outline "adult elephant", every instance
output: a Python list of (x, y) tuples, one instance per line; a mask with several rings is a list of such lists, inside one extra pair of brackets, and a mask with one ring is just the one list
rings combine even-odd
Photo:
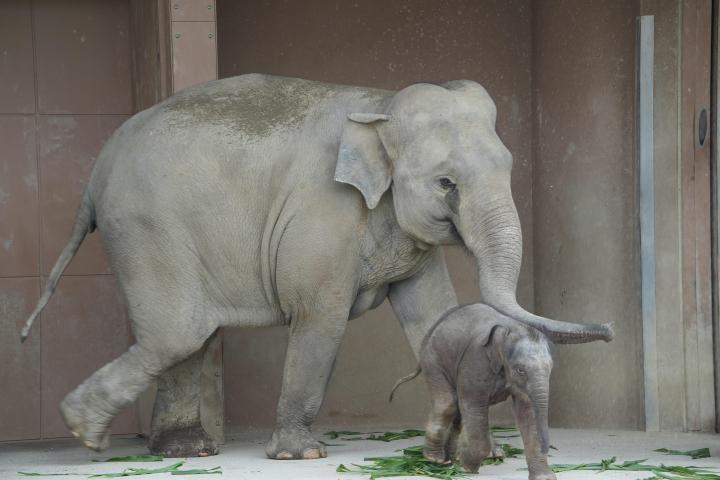
[[(90, 448), (100, 450), (109, 446), (109, 424), (119, 411), (133, 402), (152, 380), (200, 349), (218, 327), (287, 325), (290, 329), (276, 428), (265, 450), (270, 459), (325, 457), (325, 448), (311, 436), (310, 428), (320, 406), (347, 321), (375, 307), (388, 297), (415, 353), (430, 325), (457, 302), (439, 245), (463, 243), (476, 255), (483, 300), (505, 314), (542, 330), (557, 342), (569, 342), (600, 333), (608, 340), (613, 334), (607, 325), (573, 325), (538, 317), (523, 310), (514, 299), (521, 257), (521, 231), (510, 188), (512, 156), (494, 132), (496, 109), (486, 90), (472, 81), (455, 81), (441, 85), (419, 84), (394, 92), (254, 74), (220, 80), (189, 88), (128, 120), (112, 135), (99, 156), (77, 214), (72, 237), (53, 269), (37, 307), (29, 319), (24, 334), (52, 294), (61, 275), (87, 233), (99, 229), (131, 320), (137, 344), (92, 375), (62, 401), (60, 408), (67, 427)], [(210, 439), (173, 438), (174, 445), (210, 445)], [(166, 408), (159, 415), (172, 416), (171, 394), (165, 394)], [(176, 392), (193, 387), (177, 384)]]

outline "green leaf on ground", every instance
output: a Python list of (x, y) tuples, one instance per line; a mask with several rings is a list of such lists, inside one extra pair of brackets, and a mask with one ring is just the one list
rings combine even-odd
[(467, 476), (455, 464), (437, 464), (425, 459), (422, 453), (423, 445), (419, 445), (401, 450), (403, 455), (383, 457), (370, 457), (363, 459), (373, 463), (369, 465), (360, 465), (354, 464), (349, 467), (342, 464), (337, 467), (336, 471), (340, 473), (356, 473), (370, 475), (371, 480), (387, 477), (406, 476), (422, 476), (450, 480)]
[(509, 444), (503, 443), (504, 444), (500, 444), (504, 452), (506, 458), (516, 458), (517, 455), (521, 455), (524, 454), (524, 449), (520, 448), (513, 447), (513, 446)]
[(178, 470), (172, 471), (170, 475), (184, 475), (207, 474), (222, 474), (221, 466), (218, 466), (210, 469), (198, 469)]
[(92, 462), (159, 462), (163, 461), (163, 457), (159, 455), (135, 455), (121, 456), (111, 457), (107, 459), (93, 459)]
[[(371, 480), (384, 477), (407, 476), (422, 476), (449, 480), (457, 478), (463, 478), (468, 475), (457, 465), (451, 463), (445, 464), (439, 464), (431, 462), (423, 457), (423, 445), (418, 445), (399, 450), (403, 455), (383, 457), (368, 457), (363, 460), (372, 463), (368, 465), (361, 465), (353, 464), (349, 467), (342, 464), (335, 470), (340, 473), (356, 473), (370, 475)], [(507, 444), (501, 444), (507, 458), (511, 458), (523, 453), (523, 449), (518, 449)], [(501, 457), (489, 457), (482, 462), (482, 466), (502, 464), (505, 460)]]
[(657, 452), (664, 453), (668, 455), (680, 455), (689, 456), (693, 459), (707, 458), (711, 457), (710, 451), (708, 447), (696, 449), (683, 451), (664, 448), (655, 449), (654, 451)]
[(506, 425), (508, 426), (494, 426), (490, 427), (491, 431), (495, 433), (502, 432), (517, 432), (517, 428), (516, 427), (511, 425)]
[(626, 461), (622, 463), (617, 463), (616, 458), (613, 457), (609, 459), (604, 459), (597, 463), (571, 464), (554, 464), (550, 466), (554, 472), (558, 473), (572, 471), (582, 470), (603, 472), (606, 471), (641, 471), (653, 473), (653, 477), (648, 477), (643, 480), (720, 480), (720, 474), (709, 467), (686, 466), (670, 465), (657, 465), (643, 464), (647, 459)]
[(181, 461), (158, 468), (145, 468), (129, 467), (120, 472), (102, 473), (83, 473), (79, 472), (73, 473), (47, 473), (25, 472), (18, 472), (18, 474), (26, 476), (47, 476), (70, 475), (86, 475), (90, 478), (112, 478), (169, 473), (173, 475), (219, 474), (223, 474), (220, 466), (209, 469), (196, 469), (180, 470), (180, 467), (185, 464), (185, 460)]

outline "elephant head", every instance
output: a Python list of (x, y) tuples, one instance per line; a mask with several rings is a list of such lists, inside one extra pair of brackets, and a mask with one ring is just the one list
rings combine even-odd
[(516, 290), (522, 255), (522, 238), (519, 220), (510, 187), (512, 156), (495, 132), (496, 106), (484, 88), (473, 81), (452, 81), (441, 86), (426, 84), (412, 85), (396, 93), (383, 112), (351, 112), (342, 134), (335, 175), (337, 181), (354, 185), (362, 194), (369, 210), (375, 207), (386, 190), (391, 189), (397, 221), (404, 232), (411, 236), (421, 248), (447, 244), (464, 244), (477, 259), (482, 301), (508, 316), (542, 331), (555, 343), (581, 343), (591, 336), (609, 341), (614, 337), (611, 325), (573, 325), (535, 315), (524, 310), (516, 301)]

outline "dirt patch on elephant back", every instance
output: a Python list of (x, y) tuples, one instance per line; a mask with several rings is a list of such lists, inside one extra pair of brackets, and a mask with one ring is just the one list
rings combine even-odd
[(212, 125), (224, 127), (238, 133), (258, 137), (267, 137), (278, 129), (299, 128), (314, 108), (335, 96), (345, 93), (356, 93), (359, 97), (383, 98), (392, 92), (387, 91), (337, 85), (299, 79), (251, 74), (210, 82), (184, 90), (159, 106), (167, 116), (167, 123), (176, 126), (189, 126)]

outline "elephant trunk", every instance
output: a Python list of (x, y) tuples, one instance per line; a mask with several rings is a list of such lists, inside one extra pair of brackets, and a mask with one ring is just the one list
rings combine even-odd
[(558, 321), (535, 315), (523, 309), (516, 301), (516, 291), (522, 256), (522, 237), (518, 215), (508, 186), (506, 191), (500, 190), (494, 195), (488, 195), (487, 189), (483, 195), (483, 199), (462, 199), (456, 227), (466, 245), (478, 260), (479, 284), (483, 301), (505, 315), (541, 331), (555, 343), (584, 343), (599, 340), (611, 341), (614, 335), (612, 324), (594, 325), (584, 325)]
[(528, 394), (532, 404), (536, 425), (537, 436), (541, 454), (546, 455), (549, 449), (548, 404), (548, 399), (549, 381), (543, 382), (535, 382), (529, 389)]

